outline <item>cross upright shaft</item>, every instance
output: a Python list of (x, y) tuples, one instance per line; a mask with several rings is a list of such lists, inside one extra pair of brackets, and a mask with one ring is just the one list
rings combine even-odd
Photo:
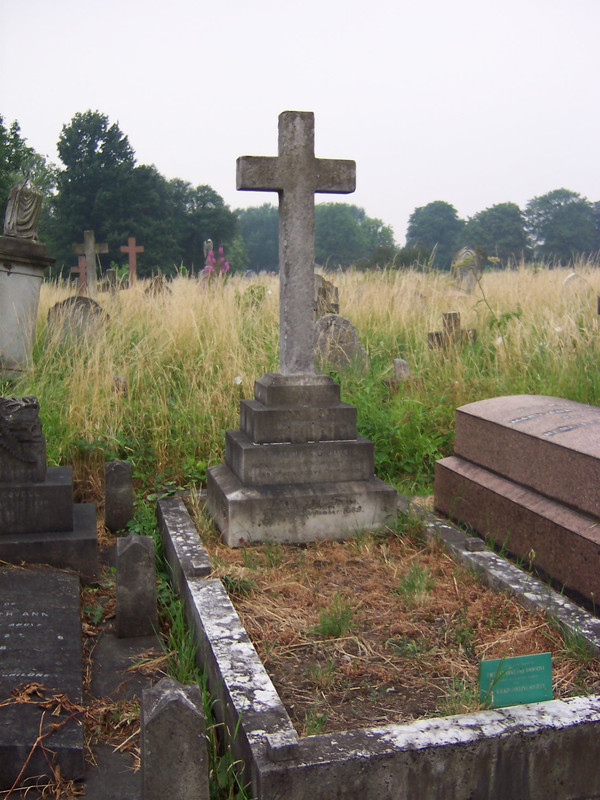
[(279, 117), (278, 157), (243, 156), (237, 159), (237, 190), (278, 191), (279, 198), (280, 339), (280, 373), (285, 374), (314, 373), (313, 315), (314, 293), (314, 193), (350, 193), (355, 190), (356, 166), (354, 161), (316, 158), (314, 154), (314, 114), (310, 112), (284, 111)]

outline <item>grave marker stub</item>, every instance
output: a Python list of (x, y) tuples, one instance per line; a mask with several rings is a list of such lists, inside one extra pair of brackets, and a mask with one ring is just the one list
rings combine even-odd
[(279, 115), (278, 157), (241, 156), (237, 161), (237, 190), (278, 191), (279, 198), (280, 339), (280, 373), (285, 374), (314, 373), (313, 334), (314, 278), (314, 193), (352, 193), (356, 188), (356, 166), (354, 161), (316, 158), (314, 154), (314, 114), (310, 112), (286, 111)]
[(127, 246), (124, 245), (120, 247), (120, 252), (128, 254), (129, 268), (129, 284), (132, 285), (136, 279), (137, 265), (136, 254), (144, 252), (144, 247), (139, 245), (136, 246), (136, 241), (135, 237), (129, 237)]
[(108, 245), (105, 243), (96, 243), (94, 231), (88, 230), (84, 232), (84, 240), (83, 244), (73, 244), (72, 248), (74, 255), (84, 255), (86, 259), (87, 276), (86, 274), (88, 291), (90, 296), (95, 296), (97, 287), (96, 270), (96, 255), (108, 253)]

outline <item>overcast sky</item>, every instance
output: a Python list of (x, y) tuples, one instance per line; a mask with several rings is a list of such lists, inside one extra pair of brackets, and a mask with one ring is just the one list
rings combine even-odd
[[(212, 186), (232, 208), (277, 201), (275, 194), (235, 192), (235, 159), (240, 155), (276, 155), (278, 114), (286, 109), (315, 111), (316, 156), (357, 160), (357, 191), (338, 200), (355, 203), (393, 227), (397, 242), (403, 244), (411, 211), (437, 199), (452, 203), (463, 219), (498, 202), (514, 201), (523, 208), (532, 197), (563, 187), (600, 201), (600, 58), (600, 0), (212, 0), (0, 0), (0, 113), (8, 124), (16, 118), (29, 145), (57, 162), (55, 145), (62, 127), (77, 112), (97, 109), (119, 124), (134, 149), (138, 163), (154, 164), (164, 176)], [(322, 195), (321, 201), (336, 201), (334, 195)]]

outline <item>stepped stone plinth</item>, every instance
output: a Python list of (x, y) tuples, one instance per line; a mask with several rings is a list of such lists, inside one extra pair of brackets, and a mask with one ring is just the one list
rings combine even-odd
[(39, 405), (34, 397), (14, 398), (1, 397), (0, 402), (0, 560), (9, 563), (37, 563), (72, 569), (85, 578), (93, 577), (97, 573), (98, 563), (95, 510), (93, 504), (73, 504), (72, 467), (46, 467), (45, 442), (39, 419)]
[[(380, 528), (396, 514), (396, 491), (374, 476), (374, 445), (356, 433), (356, 409), (340, 401), (340, 386), (327, 375), (291, 376), (268, 374), (255, 383), (255, 401), (242, 401), (241, 430), (226, 432), (225, 464), (209, 468), (207, 489), (209, 509), (228, 544), (234, 546), (265, 540), (293, 543), (324, 539), (344, 539), (360, 530)], [(308, 385), (315, 389), (314, 398), (306, 389)]]

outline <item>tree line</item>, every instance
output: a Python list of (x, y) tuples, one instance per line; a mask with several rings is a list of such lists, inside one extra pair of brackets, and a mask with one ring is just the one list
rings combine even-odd
[[(205, 265), (204, 242), (211, 238), (216, 249), (222, 245), (232, 270), (257, 269), (278, 270), (277, 208), (269, 204), (257, 209), (230, 210), (220, 195), (208, 185), (194, 186), (180, 178), (167, 180), (154, 165), (137, 165), (134, 151), (126, 135), (101, 112), (88, 110), (77, 114), (62, 129), (56, 146), (61, 165), (50, 164), (26, 144), (16, 120), (8, 127), (0, 115), (0, 210), (5, 208), (10, 189), (28, 175), (45, 196), (39, 232), (51, 255), (57, 258), (54, 272), (67, 274), (74, 263), (72, 244), (82, 241), (84, 230), (94, 230), (96, 241), (107, 242), (109, 251), (105, 265), (125, 266), (128, 258), (119, 250), (131, 235), (145, 248), (138, 260), (138, 274), (142, 277), (157, 272), (169, 275), (181, 269), (198, 273)], [(393, 246), (393, 230), (355, 206), (331, 203), (316, 207), (316, 248), (320, 262), (336, 266), (348, 266), (366, 257), (380, 245)]]
[[(7, 126), (0, 114), (0, 210), (5, 208), (10, 188), (28, 175), (45, 196), (39, 234), (56, 260), (55, 273), (75, 265), (71, 244), (82, 241), (83, 230), (94, 229), (97, 241), (107, 242), (109, 254), (104, 265), (125, 266), (127, 257), (119, 251), (131, 235), (145, 248), (137, 266), (140, 277), (159, 272), (169, 275), (181, 269), (199, 273), (205, 265), (204, 242), (210, 238), (217, 249), (222, 244), (232, 270), (278, 270), (278, 211), (271, 202), (255, 208), (231, 210), (220, 195), (208, 185), (194, 186), (181, 178), (167, 179), (152, 165), (137, 165), (134, 151), (126, 135), (102, 113), (90, 110), (76, 114), (62, 129), (57, 143), (60, 165), (54, 165), (28, 146), (16, 121)], [(438, 200), (415, 209), (410, 216), (405, 247), (396, 246), (392, 227), (366, 215), (364, 209), (347, 203), (317, 203), (315, 210), (315, 261), (329, 268), (425, 265), (448, 270), (455, 254), (464, 246), (474, 247), (501, 267), (526, 258), (566, 264), (576, 256), (600, 253), (600, 204), (567, 189), (558, 189), (530, 200), (523, 212), (515, 202), (500, 203), (462, 220), (452, 204)]]
[(444, 201), (436, 201), (415, 209), (409, 220), (407, 235), (407, 247), (419, 250), (422, 259), (428, 260), (441, 269), (449, 269), (454, 255), (461, 248), (467, 246), (479, 249), (485, 257), (492, 258), (498, 266), (506, 266), (511, 263), (534, 259), (551, 263), (567, 264), (579, 255), (596, 256), (600, 253), (600, 202), (593, 203), (575, 192), (561, 188), (530, 200), (523, 212), (516, 203), (509, 202), (498, 204), (477, 213), (467, 220), (460, 219), (454, 206)]

